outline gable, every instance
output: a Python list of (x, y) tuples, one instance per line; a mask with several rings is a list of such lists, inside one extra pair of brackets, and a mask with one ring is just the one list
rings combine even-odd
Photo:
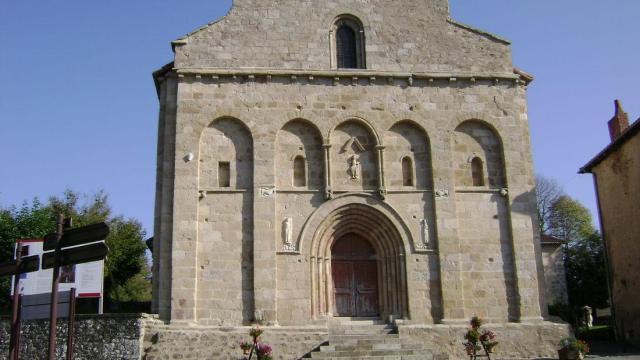
[(509, 44), (504, 40), (449, 20), (448, 0), (407, 0), (399, 1), (377, 0), (352, 0), (320, 1), (283, 0), (277, 1), (252, 0), (235, 0), (227, 16), (173, 42), (176, 68), (257, 69), (330, 70), (336, 67), (332, 62), (335, 50), (332, 46), (332, 27), (341, 16), (347, 15), (358, 19), (363, 26), (366, 60), (365, 70), (404, 72), (473, 72), (512, 73)]

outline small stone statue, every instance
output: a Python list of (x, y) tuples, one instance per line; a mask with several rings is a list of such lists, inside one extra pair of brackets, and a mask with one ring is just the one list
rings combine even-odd
[(284, 244), (287, 245), (291, 245), (292, 243), (292, 218), (288, 217), (284, 219), (284, 233), (285, 235), (284, 240)]
[(429, 225), (427, 219), (423, 219), (421, 220), (422, 226), (422, 241), (425, 248), (429, 248), (430, 242)]
[(355, 180), (360, 178), (359, 177), (359, 170), (360, 164), (359, 157), (358, 155), (354, 155), (349, 158), (350, 167), (349, 165), (349, 171), (351, 175), (351, 178)]
[(283, 238), (284, 236), (283, 242), (285, 250), (289, 251), (294, 250), (295, 250), (293, 244), (292, 238), (293, 234), (293, 225), (292, 223), (293, 221), (291, 217), (286, 217), (283, 223)]
[(584, 317), (584, 322), (588, 329), (593, 327), (593, 321), (592, 308), (588, 306), (585, 306), (582, 308)]

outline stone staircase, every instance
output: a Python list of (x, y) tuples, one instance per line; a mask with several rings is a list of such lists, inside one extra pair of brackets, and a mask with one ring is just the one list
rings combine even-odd
[(323, 344), (308, 354), (303, 358), (320, 359), (334, 359), (338, 360), (353, 359), (406, 360), (442, 360), (449, 359), (449, 355), (443, 354), (436, 355), (426, 344), (414, 342), (408, 339), (401, 339), (394, 326), (385, 323), (378, 319), (353, 319), (346, 318), (332, 320), (329, 324), (329, 341)]

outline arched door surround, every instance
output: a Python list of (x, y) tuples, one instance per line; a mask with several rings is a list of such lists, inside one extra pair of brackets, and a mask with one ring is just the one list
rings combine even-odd
[(350, 194), (340, 196), (324, 204), (314, 212), (305, 225), (300, 238), (300, 249), (310, 255), (311, 295), (312, 315), (314, 319), (332, 317), (336, 315), (335, 295), (332, 280), (332, 246), (346, 235), (358, 236), (367, 240), (375, 251), (378, 282), (379, 302), (379, 313), (382, 318), (409, 318), (407, 293), (406, 257), (411, 239), (410, 232), (398, 214), (387, 204), (367, 194)]

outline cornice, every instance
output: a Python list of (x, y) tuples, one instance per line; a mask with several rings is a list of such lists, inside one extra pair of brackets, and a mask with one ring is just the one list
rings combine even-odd
[(180, 78), (193, 78), (200, 79), (207, 78), (215, 80), (236, 81), (243, 82), (258, 80), (268, 81), (274, 78), (288, 78), (293, 81), (313, 82), (319, 79), (330, 79), (336, 84), (346, 81), (358, 85), (361, 81), (372, 83), (381, 83), (385, 82), (392, 84), (404, 80), (408, 86), (413, 86), (416, 80), (424, 82), (446, 81), (451, 83), (460, 82), (466, 82), (473, 83), (479, 81), (490, 81), (497, 84), (501, 83), (527, 86), (531, 80), (515, 72), (510, 73), (498, 72), (493, 73), (451, 72), (397, 72), (366, 70), (303, 70), (261, 69), (195, 68), (174, 68), (173, 72)]

